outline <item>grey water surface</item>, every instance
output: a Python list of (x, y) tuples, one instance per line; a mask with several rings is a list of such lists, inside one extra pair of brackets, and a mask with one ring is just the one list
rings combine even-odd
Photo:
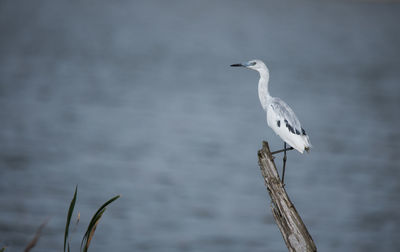
[(0, 247), (7, 245), (6, 251), (22, 251), (32, 238), (40, 224), (50, 219), (33, 251), (62, 251), (67, 208), (77, 184), (78, 196), (73, 222), (80, 211), (79, 226), (71, 225), (71, 251), (78, 251), (81, 238), (92, 215), (103, 202), (117, 194), (123, 196), (109, 206), (98, 227), (90, 251), (287, 251), (270, 211), (270, 203), (257, 163), (257, 152), (263, 140), (268, 140), (272, 149), (283, 148), (283, 143), (268, 127), (257, 96), (257, 73), (249, 70), (229, 68), (230, 64), (258, 58), (266, 62), (271, 72), (270, 93), (289, 102), (309, 135), (314, 147), (308, 156), (290, 151), (287, 165), (286, 188), (315, 241), (319, 251), (397, 251), (400, 246), (400, 32), (400, 4), (372, 1), (110, 1), (103, 0), (67, 1), (18, 1), (0, 0)]

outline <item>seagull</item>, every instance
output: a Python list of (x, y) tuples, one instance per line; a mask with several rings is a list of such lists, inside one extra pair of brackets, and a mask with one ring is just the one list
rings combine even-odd
[[(266, 111), (267, 123), (270, 128), (284, 141), (284, 149), (272, 152), (273, 155), (284, 151), (282, 178), (282, 184), (284, 185), (285, 170), (287, 157), (286, 152), (295, 149), (303, 154), (304, 150), (308, 152), (312, 146), (308, 136), (305, 131), (301, 126), (300, 122), (291, 108), (281, 99), (277, 97), (272, 97), (269, 93), (268, 87), (270, 74), (268, 69), (262, 60), (251, 60), (246, 63), (232, 64), (231, 67), (243, 67), (257, 71), (259, 72), (260, 77), (258, 85), (258, 94), (262, 108)], [(285, 148), (287, 143), (292, 147)]]

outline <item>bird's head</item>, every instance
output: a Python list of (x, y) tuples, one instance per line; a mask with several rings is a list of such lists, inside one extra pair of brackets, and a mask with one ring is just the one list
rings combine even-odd
[(231, 67), (246, 67), (246, 68), (258, 71), (258, 72), (267, 71), (267, 68), (263, 61), (259, 60), (255, 59), (257, 60), (251, 60), (243, 63), (233, 64), (232, 63)]

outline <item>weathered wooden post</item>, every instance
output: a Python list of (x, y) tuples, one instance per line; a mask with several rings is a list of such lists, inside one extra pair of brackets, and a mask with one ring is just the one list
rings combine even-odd
[(301, 252), (305, 251), (310, 252), (318, 251), (317, 250), (312, 238), (297, 211), (295, 207), (290, 200), (279, 177), (274, 161), (267, 142), (263, 142), (263, 146), (261, 150), (258, 151), (259, 165), (272, 202), (271, 207), (273, 215), (280, 230), (287, 247), (290, 252)]

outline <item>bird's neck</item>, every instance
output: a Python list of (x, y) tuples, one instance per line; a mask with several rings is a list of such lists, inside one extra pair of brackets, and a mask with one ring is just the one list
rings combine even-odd
[(269, 73), (268, 69), (263, 70), (259, 71), (260, 77), (258, 85), (258, 93), (260, 101), (261, 104), (264, 110), (267, 110), (268, 104), (269, 101), (271, 97), (269, 93), (268, 87), (269, 81)]

